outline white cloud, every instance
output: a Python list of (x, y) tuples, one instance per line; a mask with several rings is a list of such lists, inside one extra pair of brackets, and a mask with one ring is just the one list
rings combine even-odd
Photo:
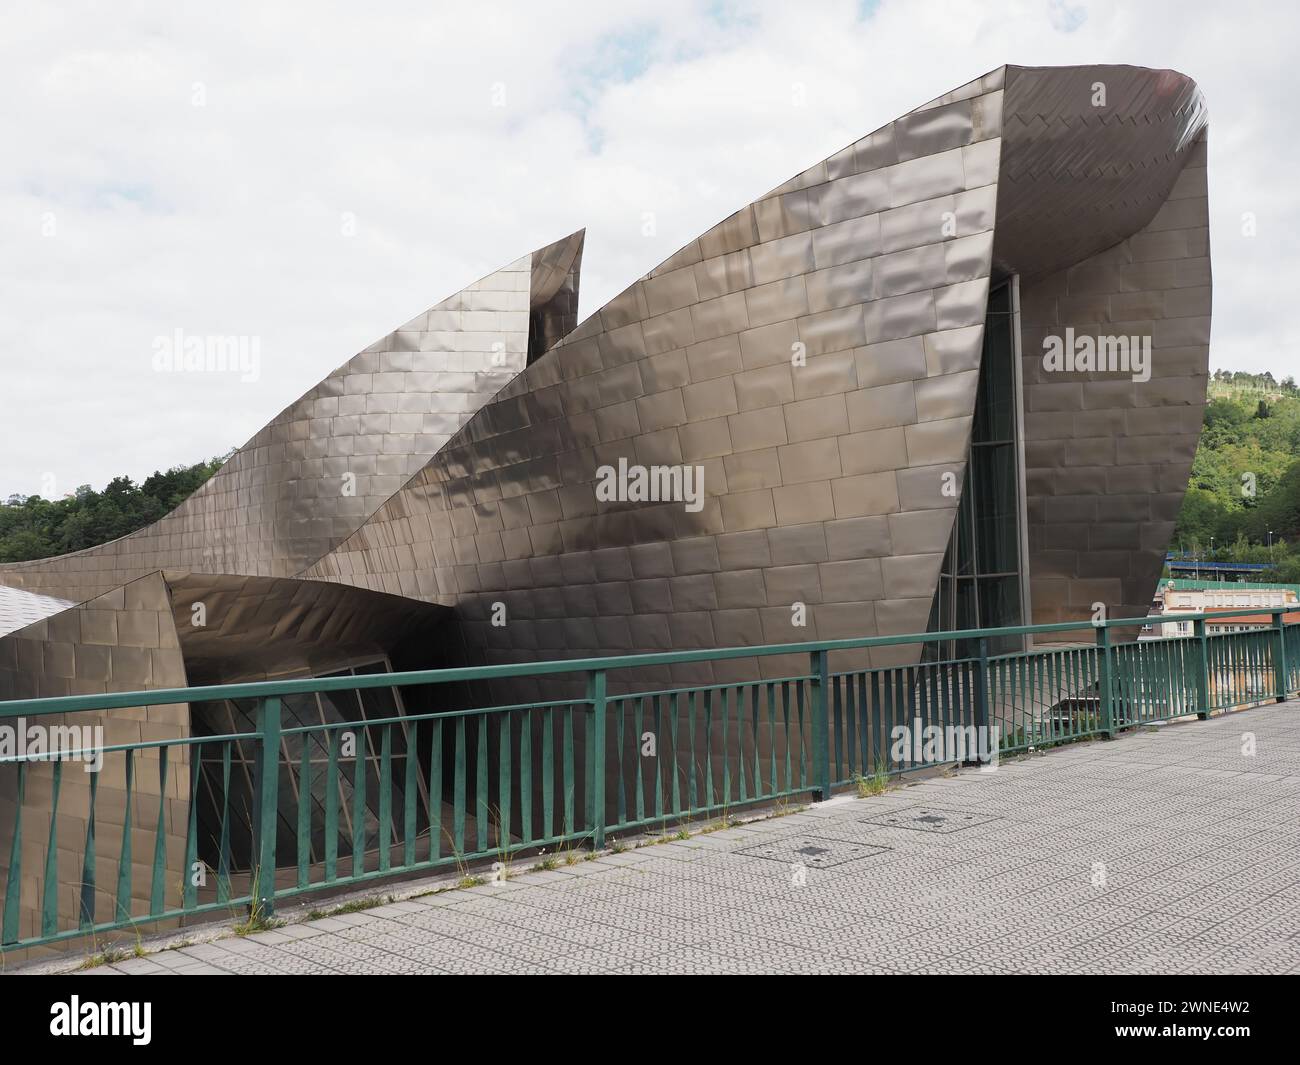
[[(237, 445), (329, 370), (412, 314), (526, 251), (587, 225), (582, 307), (587, 314), (713, 222), (863, 133), (1004, 62), (1040, 65), (1117, 61), (1178, 68), (1196, 78), (1210, 99), (1212, 240), (1215, 269), (1214, 366), (1297, 373), (1300, 334), (1289, 314), (1300, 279), (1288, 241), (1300, 218), (1292, 190), (1299, 161), (1290, 115), (1298, 86), (1289, 49), (1300, 18), (1291, 8), (1235, 3), (886, 0), (874, 7), (851, 2), (692, 5), (679, 0), (609, 4), (250, 4), (142, 9), (40, 5), (9, 12), (0, 46), (0, 128), (7, 164), (0, 174), (0, 494), (36, 492), (49, 472), (62, 490), (199, 459)], [(151, 372), (152, 339), (180, 327), (189, 333), (260, 336), (261, 380)], [(1256, 214), (1258, 236), (1242, 236), (1241, 216)], [(342, 234), (346, 213), (356, 217), (356, 235)], [(655, 215), (655, 236), (641, 232), (646, 213)]]

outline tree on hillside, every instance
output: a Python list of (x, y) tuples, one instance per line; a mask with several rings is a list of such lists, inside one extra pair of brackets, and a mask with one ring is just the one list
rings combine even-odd
[(70, 497), (48, 501), (39, 496), (11, 496), (0, 508), (0, 562), (25, 561), (85, 549), (125, 536), (161, 518), (201, 486), (224, 462), (224, 456), (186, 467), (182, 466), (154, 473), (138, 486), (128, 477), (114, 477), (100, 493), (83, 484)]

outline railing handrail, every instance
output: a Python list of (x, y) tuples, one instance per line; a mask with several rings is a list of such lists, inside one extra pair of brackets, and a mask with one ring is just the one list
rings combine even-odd
[[(960, 630), (740, 647), (716, 648), (565, 660), (555, 660), (331, 677), (304, 678), (0, 701), (0, 719), (29, 714), (71, 713), (229, 699), (253, 698), (308, 693), (357, 690), (583, 673), (788, 654), (804, 654), (962, 640), (1144, 626), (1161, 621), (1166, 615)], [(1221, 620), (1237, 616), (1284, 615), (1297, 612), (1293, 607), (1257, 607), (1238, 610), (1178, 615), (1177, 621)]]

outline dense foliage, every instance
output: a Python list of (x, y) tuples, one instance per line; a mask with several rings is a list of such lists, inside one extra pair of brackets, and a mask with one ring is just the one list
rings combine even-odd
[(1188, 490), (1183, 503), (1172, 548), (1220, 560), (1275, 563), (1272, 578), (1300, 584), (1300, 553), (1294, 548), (1300, 541), (1300, 398), (1290, 377), (1262, 398), (1257, 391), (1262, 375), (1240, 375), (1245, 387), (1216, 395), (1208, 404)]
[(1208, 390), (1211, 397), (1248, 391), (1290, 396), (1294, 396), (1300, 393), (1294, 377), (1289, 376), (1278, 382), (1271, 372), (1256, 374), (1240, 371), (1229, 371), (1221, 369), (1213, 372)]
[(47, 500), (39, 496), (12, 496), (0, 506), (0, 563), (36, 559), (94, 546), (124, 536), (164, 516), (205, 482), (225, 460), (216, 458), (195, 465), (156, 472), (138, 486), (128, 477), (116, 477), (99, 493), (86, 484), (63, 499)]

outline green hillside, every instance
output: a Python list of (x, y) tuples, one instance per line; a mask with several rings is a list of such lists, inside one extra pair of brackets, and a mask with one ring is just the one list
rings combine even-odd
[(145, 526), (165, 515), (206, 481), (224, 461), (224, 456), (186, 467), (180, 466), (150, 475), (140, 486), (124, 475), (115, 478), (99, 493), (85, 484), (68, 497), (52, 500), (14, 495), (0, 505), (0, 562), (26, 561), (78, 550), (113, 540)]
[(1188, 489), (1179, 518), (1172, 549), (1198, 552), (1218, 560), (1274, 562), (1277, 570), (1272, 579), (1295, 581), (1300, 579), (1300, 556), (1292, 546), (1300, 541), (1300, 394), (1292, 377), (1275, 383), (1270, 375), (1229, 374), (1219, 370), (1211, 384), (1210, 399)]

